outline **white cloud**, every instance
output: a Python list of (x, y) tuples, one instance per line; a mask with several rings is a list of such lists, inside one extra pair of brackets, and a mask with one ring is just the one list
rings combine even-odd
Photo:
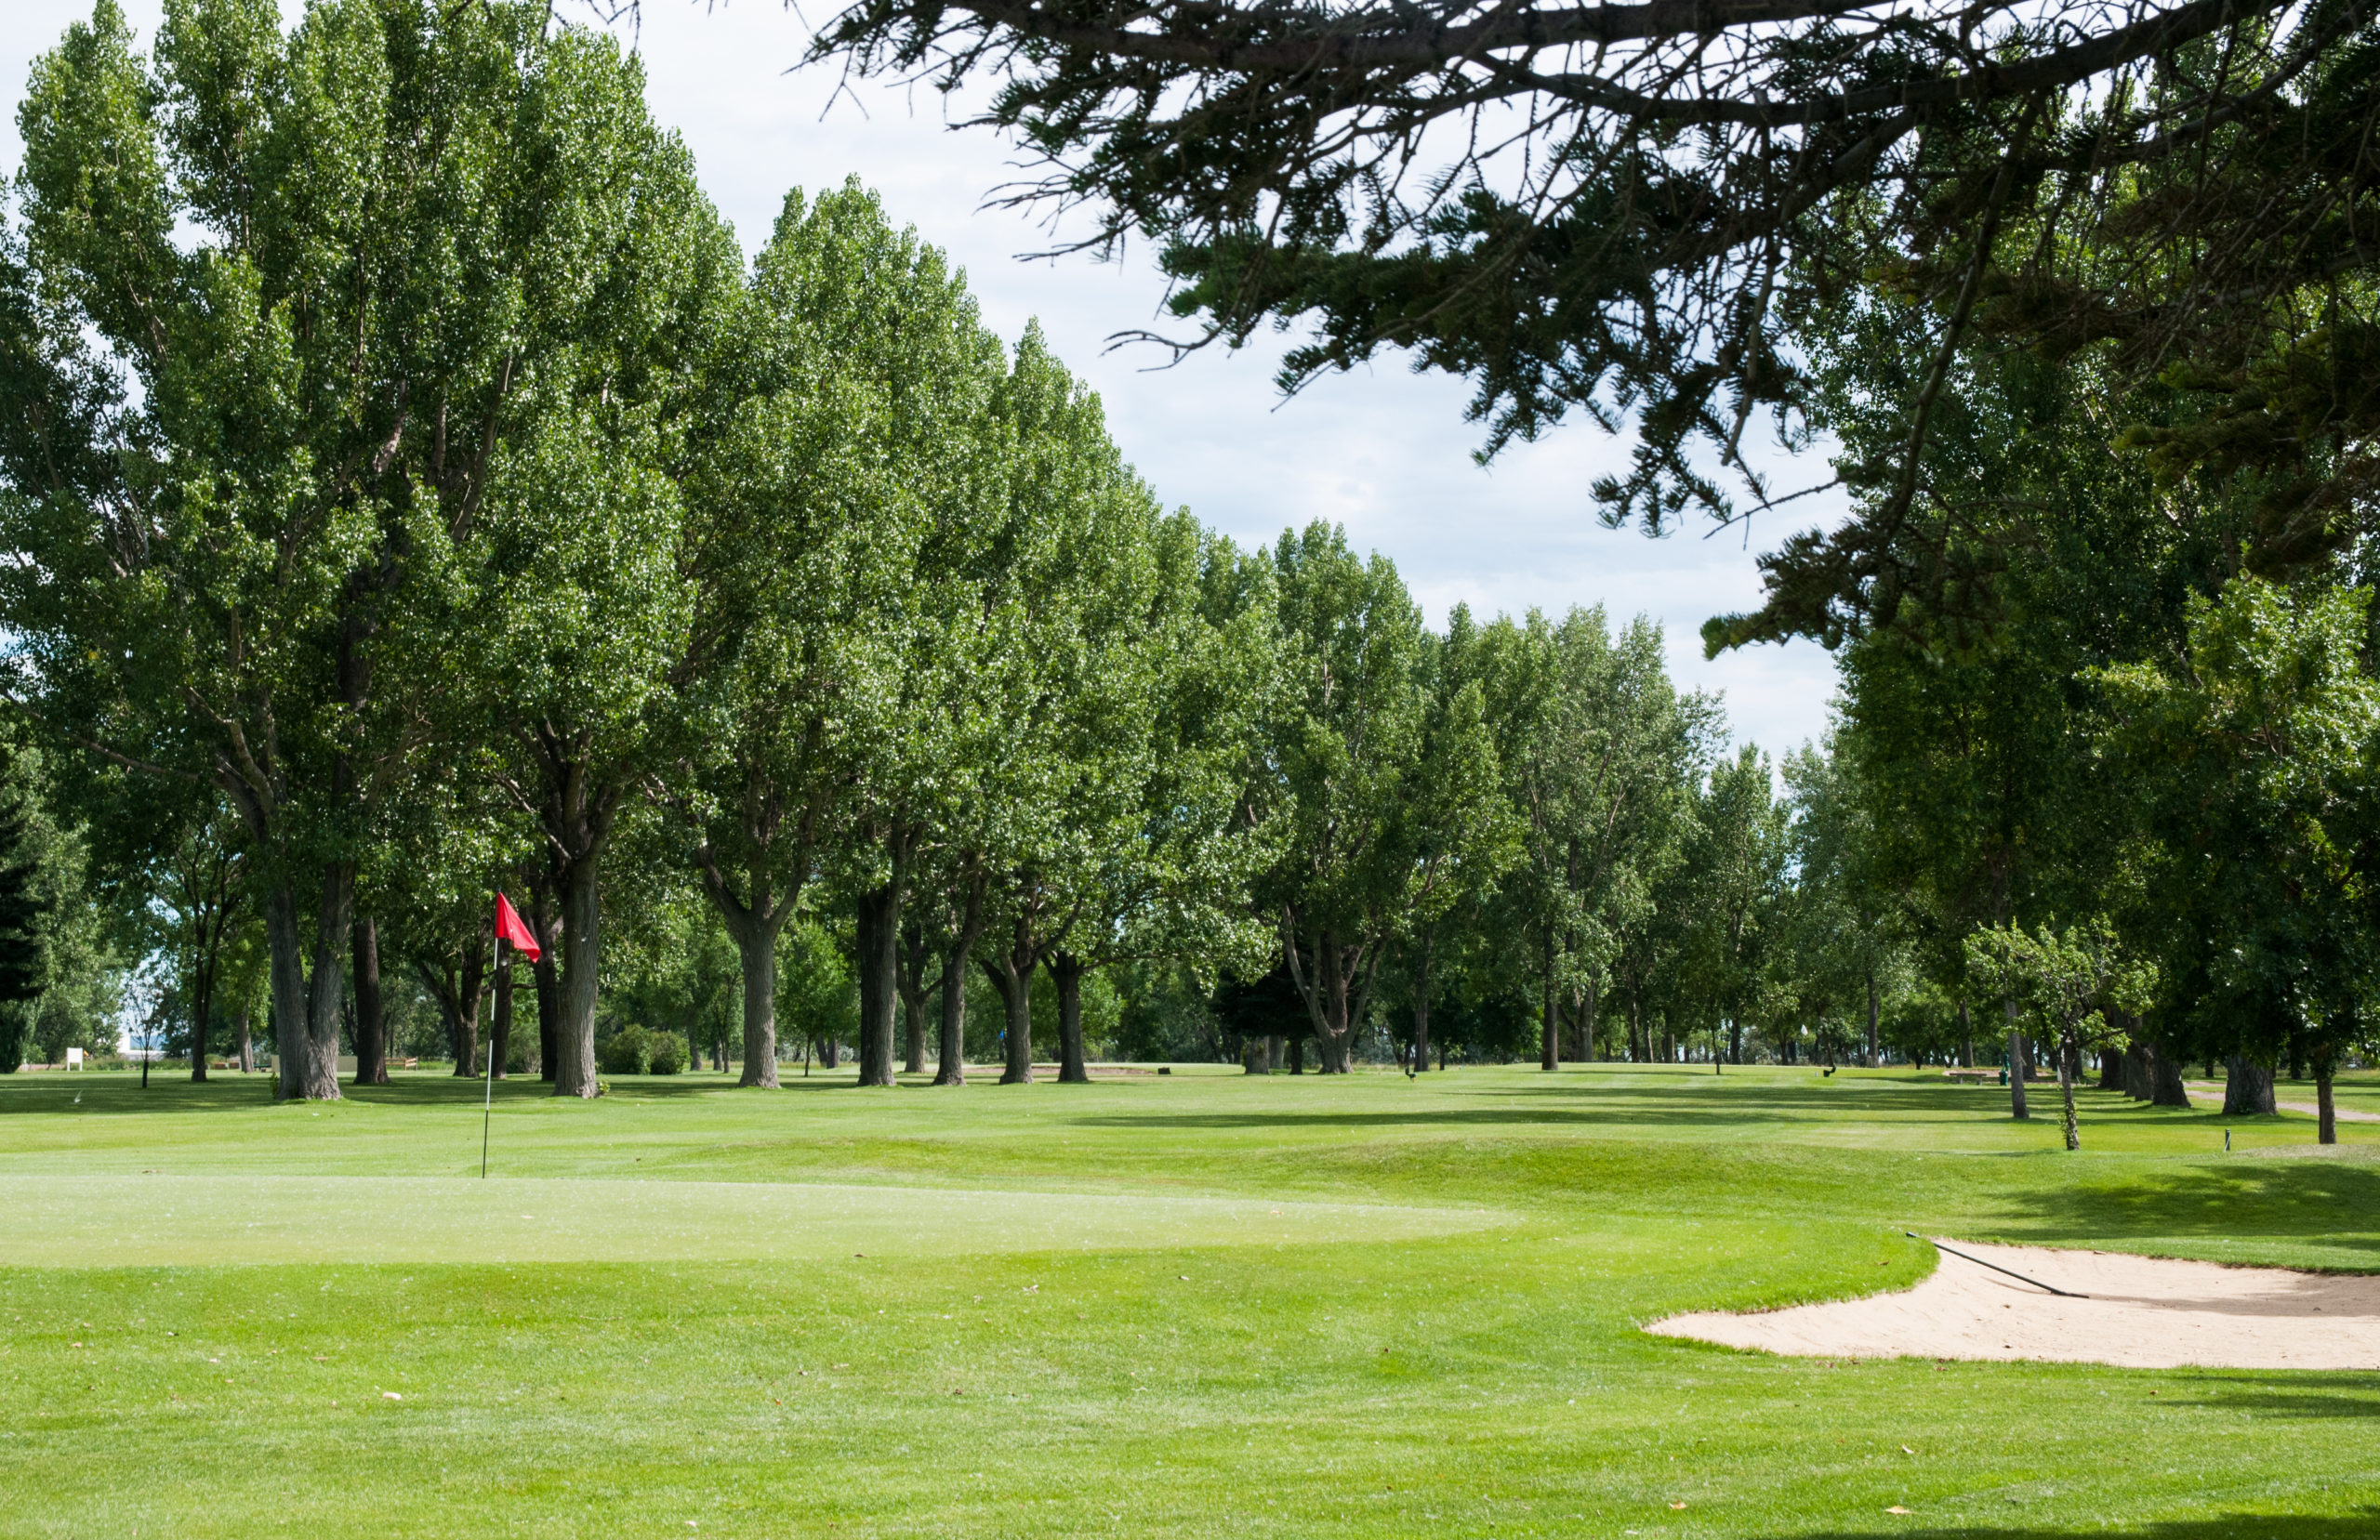
[[(987, 194), (1020, 175), (1005, 144), (986, 130), (950, 131), (934, 92), (858, 85), (840, 95), (833, 71), (791, 72), (807, 35), (797, 17), (772, 5), (646, 0), (639, 38), (655, 117), (683, 132), (712, 197), (749, 247), (765, 235), (789, 186), (829, 187), (854, 174), (967, 270), (988, 323), (1011, 339), (1038, 316), (1059, 355), (1101, 392), (1117, 441), (1162, 496), (1242, 541), (1263, 541), (1318, 516), (1342, 522), (1356, 544), (1389, 555), (1435, 622), (1458, 600), (1485, 612), (1604, 602), (1617, 620), (1643, 611), (1664, 625), (1680, 681), (1724, 693), (1738, 734), (1778, 753), (1820, 732), (1835, 678), (1830, 656), (1805, 641), (1703, 661), (1697, 630), (1707, 616), (1758, 602), (1754, 552), (1825, 511), (1814, 498), (1797, 520), (1762, 524), (1749, 551), (1736, 533), (1704, 539), (1697, 530), (1658, 543), (1594, 523), (1587, 484), (1622, 460), (1623, 447), (1585, 424), (1512, 450), (1487, 470), (1472, 463), (1479, 430), (1461, 420), (1468, 389), (1458, 380), (1410, 375), (1394, 354), (1370, 370), (1319, 381), (1286, 402), (1271, 384), (1278, 349), (1268, 337), (1241, 354), (1201, 353), (1169, 370), (1152, 347), (1107, 348), (1116, 333), (1163, 326), (1163, 287), (1151, 264), (1130, 252), (1121, 262), (1014, 260), (1052, 244), (1051, 232), (1015, 211), (984, 208)], [(12, 105), (0, 142), (12, 167), (18, 153), (13, 111), (31, 59), (90, 7), (60, 0), (14, 0), (0, 26), (0, 83)], [(160, 12), (156, 0), (130, 0), (126, 10), (145, 38)], [(1788, 488), (1826, 477), (1815, 461), (1778, 476)]]

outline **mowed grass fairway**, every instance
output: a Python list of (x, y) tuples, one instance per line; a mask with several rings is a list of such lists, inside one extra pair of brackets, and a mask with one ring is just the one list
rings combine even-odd
[(2380, 1534), (2380, 1375), (1778, 1359), (1644, 1336), (1637, 1324), (1681, 1310), (1754, 1307), (1907, 1286), (1934, 1264), (1901, 1231), (2346, 1270), (2380, 1270), (2380, 1125), (2342, 1124), (2339, 1147), (2319, 1152), (2304, 1117), (2245, 1121), (2169, 1112), (2088, 1092), (2082, 1154), (2059, 1151), (2055, 1086), (2015, 1125), (2003, 1093), (1907, 1073), (1599, 1066), (1259, 1078), (1209, 1069), (1083, 1086), (859, 1091), (845, 1073), (750, 1093), (710, 1074), (621, 1083), (601, 1102), (556, 1104), (531, 1083), (498, 1086), (492, 1178), (479, 1182), (479, 1086), (424, 1074), (330, 1105), (270, 1105), (265, 1080), (46, 1074), (0, 1079), (0, 1533), (44, 1535), (1952, 1535), (2311, 1539)]

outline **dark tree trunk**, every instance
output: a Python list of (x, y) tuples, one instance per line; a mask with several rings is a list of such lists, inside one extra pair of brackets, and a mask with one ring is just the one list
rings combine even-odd
[(335, 862), (325, 869), (314, 919), (310, 977), (295, 894), (284, 883), (269, 895), (265, 905), (275, 1017), (279, 1098), (337, 1100), (341, 1093), (337, 1076), (340, 1018), (345, 994), (345, 966), (352, 922), (353, 873), (350, 864)]
[(1031, 943), (1029, 921), (1020, 918), (1015, 923), (1011, 946), (997, 951), (993, 959), (983, 964), (986, 974), (1001, 995), (1004, 1008), (1004, 1065), (1000, 1085), (1032, 1084), (1034, 1079), (1030, 1001), (1030, 980), (1038, 960)]
[(210, 989), (202, 983), (193, 988), (192, 998), (192, 1079), (194, 1084), (207, 1081), (208, 1027), (207, 1010), (211, 1008)]
[(1879, 999), (1875, 977), (1871, 969), (1866, 976), (1867, 1023), (1866, 1068), (1879, 1069), (1882, 1064), (1879, 1027)]
[(893, 1046), (898, 998), (898, 936), (900, 895), (897, 878), (859, 895), (855, 920), (861, 1008), (857, 1082), (864, 1086), (893, 1086)]
[(1975, 1068), (1975, 1053), (1972, 1023), (1968, 1005), (1963, 1000), (1958, 1007), (1962, 1036), (1962, 1066), (1970, 1069)]
[(1540, 1046), (1540, 1070), (1548, 1072), (1557, 1071), (1559, 1064), (1557, 988), (1554, 966), (1554, 948), (1550, 929), (1542, 946), (1542, 1007)]
[(940, 985), (940, 1041), (935, 1080), (936, 1086), (962, 1086), (965, 1082), (964, 1061), (967, 965), (982, 935), (986, 878), (978, 872), (963, 876), (959, 896), (957, 922), (945, 953)]
[(2012, 997), (2003, 997), (2003, 1009), (2007, 1026), (2008, 1059), (2013, 1119), (2030, 1120), (2026, 1086), (2030, 1066), (2025, 1037), (2016, 1025), (2016, 1007)]
[[(1430, 1020), (1432, 957), (1429, 949), (1424, 949), (1417, 962), (1414, 983), (1413, 1014), (1413, 1037), (1410, 1062), (1414, 1073), (1427, 1071), (1430, 1047)], [(1548, 1003), (1552, 1002), (1552, 983), (1548, 978)]]
[(2271, 1114), (2276, 1112), (2273, 1075), (2270, 1067), (2254, 1062), (2242, 1056), (2234, 1055), (2227, 1060), (2228, 1072), (2223, 1113), (2228, 1116)]
[(2062, 1034), (2056, 1060), (2063, 1110), (2063, 1134), (2066, 1150), (2072, 1151), (2080, 1148), (2079, 1130), (2074, 1094), (2081, 1069), (2081, 1046), (2071, 1033)]
[(217, 967), (217, 945), (208, 942), (193, 971), (192, 984), (192, 1078), (194, 1083), (205, 1083), (207, 1078), (207, 1062)]
[(1080, 1002), (1080, 982), (1086, 970), (1080, 957), (1061, 949), (1052, 954), (1049, 966), (1058, 996), (1061, 1069), (1059, 1078), (1062, 1083), (1087, 1083), (1089, 1079), (1083, 1040)]
[(2334, 1057), (2329, 1051), (2318, 1051), (2313, 1057), (2313, 1072), (2317, 1088), (2318, 1144), (2328, 1145), (2336, 1144), (2336, 1120), (2334, 1095)]
[(2148, 1050), (2152, 1091), (2151, 1099), (2153, 1105), (2188, 1109), (2191, 1106), (2182, 1072), (2180, 1057), (2164, 1039), (2151, 1040)]
[(759, 924), (751, 927), (748, 936), (737, 938), (743, 986), (742, 1028), (742, 1069), (738, 1084), (745, 1087), (770, 1088), (778, 1087), (775, 1005), (776, 973), (774, 949), (778, 932), (775, 925)]
[[(1291, 1036), (1289, 1043), (1289, 1063), (1291, 1075), (1302, 1075), (1305, 1072), (1305, 1049), (1306, 1037), (1301, 1034)], [(1443, 1059), (1439, 1066), (1443, 1070)]]
[(928, 985), (923, 971), (930, 954), (921, 927), (913, 917), (904, 921), (896, 960), (898, 987), (901, 1000), (904, 1041), (904, 1073), (921, 1075), (925, 1070), (925, 997)]
[(244, 1073), (254, 1073), (256, 1067), (250, 1007), (243, 1006), (238, 1019), (236, 1045), (240, 1071)]
[(1632, 988), (1628, 999), (1628, 1051), (1630, 1060), (1639, 1061), (1648, 1060), (1650, 1057), (1649, 1045), (1644, 1041), (1644, 1032), (1637, 993)]
[(357, 918), (352, 929), (355, 1005), (356, 1085), (388, 1085), (386, 1025), (375, 918), (368, 915)]
[(593, 1098), (599, 1092), (595, 1057), (595, 1034), (601, 947), (601, 915), (597, 864), (592, 855), (574, 863), (566, 874), (562, 893), (562, 962), (553, 1095), (560, 1097)]
[(821, 1069), (835, 1069), (840, 1067), (840, 1044), (837, 1037), (829, 1035), (817, 1040), (817, 1056)]
[(924, 1001), (921, 994), (912, 998), (905, 993), (903, 1004), (904, 1056), (904, 1073), (921, 1075), (925, 1073), (926, 1058), (925, 1042), (926, 1038)]
[(494, 1007), (490, 1035), (493, 1073), (500, 1079), (508, 1076), (509, 1047), (512, 1020), (513, 960), (509, 944), (498, 941), (495, 948), (497, 957), (494, 980)]
[(546, 888), (533, 884), (533, 910), (531, 920), (541, 947), (539, 957), (532, 966), (538, 1017), (540, 1079), (550, 1084), (556, 1079), (561, 1005), (560, 977), (558, 958), (559, 928)]
[(2152, 1100), (2154, 1086), (2149, 1047), (2144, 1039), (2135, 1036), (2130, 1039), (2122, 1056), (2122, 1089), (2131, 1099), (2145, 1101)]
[(2099, 1056), (2099, 1089), (2109, 1091), (2122, 1091), (2125, 1086), (2125, 1072), (2122, 1053), (2111, 1048), (2102, 1050)]

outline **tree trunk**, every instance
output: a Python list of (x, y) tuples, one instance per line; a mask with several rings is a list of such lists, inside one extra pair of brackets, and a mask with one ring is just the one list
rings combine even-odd
[(1052, 954), (1049, 966), (1058, 994), (1061, 1067), (1059, 1079), (1063, 1083), (1088, 1083), (1080, 1006), (1080, 983), (1086, 969), (1079, 957), (1062, 949)]
[(2319, 1052), (2314, 1056), (2313, 1068), (2317, 1091), (2318, 1112), (2318, 1144), (2332, 1145), (2336, 1143), (2336, 1123), (2334, 1095), (2334, 1060), (2329, 1052)]
[(921, 1075), (925, 1073), (925, 1014), (922, 992), (912, 993), (905, 989), (903, 1002), (904, 1043), (904, 1073)]
[(837, 1069), (840, 1065), (840, 1044), (838, 1038), (830, 1034), (817, 1040), (819, 1064), (822, 1069)]
[(943, 958), (943, 970), (940, 981), (940, 1041), (934, 1085), (957, 1086), (965, 1085), (964, 1053), (966, 967), (981, 937), (984, 922), (984, 903), (987, 879), (979, 873), (972, 873), (961, 879), (957, 922)]
[[(1413, 1012), (1412, 1071), (1416, 1073), (1427, 1071), (1430, 1047), (1430, 1009), (1432, 957), (1425, 950), (1418, 963), (1414, 986)], [(1552, 1000), (1552, 981), (1548, 978), (1548, 1001)]]
[(1866, 976), (1867, 1013), (1867, 1039), (1866, 1066), (1871, 1070), (1882, 1067), (1879, 1028), (1879, 997), (1874, 975), (1871, 969)]
[(2149, 1049), (2145, 1040), (2136, 1035), (2129, 1040), (2122, 1057), (2122, 1089), (2131, 1099), (2148, 1102), (2153, 1099), (2154, 1082)]
[(250, 1007), (243, 1006), (238, 1019), (236, 1046), (240, 1071), (244, 1073), (254, 1073), (256, 1067)]
[(2099, 1089), (2107, 1091), (2122, 1091), (2125, 1086), (2125, 1070), (2122, 1054), (2112, 1048), (2102, 1049), (2099, 1055)]
[(281, 1099), (337, 1099), (341, 1095), (337, 1074), (339, 1020), (344, 993), (344, 961), (352, 918), (352, 870), (347, 864), (334, 862), (325, 872), (315, 920), (311, 979), (306, 965), (295, 895), (284, 882), (267, 898), (266, 914), (276, 1021), (277, 1094)]
[(497, 956), (494, 981), (494, 1008), (490, 1033), (493, 1073), (498, 1077), (506, 1077), (512, 1021), (513, 963), (510, 944), (498, 941), (494, 947)]
[(218, 947), (207, 944), (205, 954), (192, 970), (192, 1078), (194, 1083), (206, 1082), (209, 1035), (217, 966)]
[(376, 919), (368, 915), (358, 918), (352, 928), (355, 1005), (355, 1038), (357, 1063), (354, 1084), (382, 1086), (388, 1085), (386, 1023), (381, 985)]
[(547, 1083), (555, 1082), (557, 1072), (561, 999), (559, 959), (559, 930), (544, 886), (532, 885), (533, 909), (531, 919), (542, 950), (532, 967), (538, 1013), (540, 1079)]
[[(1289, 1040), (1289, 1072), (1293, 1076), (1305, 1073), (1304, 1050), (1306, 1040), (1305, 1034), (1293, 1034)], [(1439, 1066), (1443, 1070), (1443, 1058)]]
[(207, 1027), (206, 1011), (209, 1007), (200, 997), (209, 993), (204, 986), (194, 981), (192, 1000), (192, 1079), (193, 1083), (205, 1083), (207, 1079)]
[(774, 948), (778, 931), (774, 925), (755, 922), (736, 935), (743, 982), (742, 1028), (743, 1066), (738, 1085), (746, 1087), (777, 1088)]
[(1559, 1065), (1557, 988), (1554, 960), (1554, 941), (1549, 928), (1542, 949), (1542, 1005), (1540, 1044), (1540, 1071), (1555, 1072)]
[(2008, 1058), (2012, 1116), (2015, 1120), (2030, 1120), (2025, 1080), (2030, 1067), (2024, 1036), (2016, 1025), (2016, 1008), (2013, 996), (2003, 996), (2003, 1010), (2007, 1027)]
[(2276, 1112), (2273, 1074), (2269, 1067), (2255, 1063), (2242, 1056), (2235, 1055), (2227, 1060), (2228, 1071), (2223, 1113), (2228, 1116), (2271, 1114)]
[(935, 1086), (957, 1086), (965, 1085), (964, 1050), (965, 1013), (965, 953), (956, 951), (945, 957), (940, 986), (939, 1049), (934, 1082)]
[(855, 928), (861, 1003), (860, 1040), (858, 1046), (858, 1084), (867, 1086), (893, 1086), (893, 1046), (898, 993), (898, 934), (900, 897), (897, 878), (859, 895)]
[(2079, 1132), (2074, 1096), (2075, 1083), (2079, 1075), (2081, 1054), (2079, 1044), (2070, 1032), (2062, 1034), (2057, 1054), (2057, 1069), (2063, 1106), (2063, 1134), (2066, 1149), (2072, 1152), (2080, 1147)]
[(2151, 1100), (2153, 1105), (2188, 1109), (2192, 1106), (2183, 1076), (2180, 1058), (2165, 1039), (2153, 1039), (2148, 1046), (2152, 1090)]
[(1581, 1060), (1591, 1064), (1597, 1060), (1596, 1027), (1599, 1007), (1599, 988), (1591, 984), (1583, 992), (1581, 1008), (1580, 1032)]
[(1972, 1022), (1967, 1004), (1962, 1000), (1959, 1009), (1963, 1046), (1962, 1066), (1970, 1069), (1975, 1068), (1975, 1053)]
[(925, 981), (922, 973), (929, 954), (921, 926), (912, 917), (904, 921), (896, 952), (896, 980), (902, 1011), (904, 1073), (923, 1074), (925, 1067)]
[(1030, 1007), (1030, 979), (1037, 961), (1030, 942), (1029, 922), (1020, 917), (1015, 923), (1012, 946), (996, 954), (996, 961), (985, 965), (985, 971), (1001, 994), (1004, 1007), (1004, 1067), (999, 1085), (1032, 1084), (1034, 1079)]
[(553, 1086), (555, 1096), (590, 1099), (598, 1094), (595, 1039), (600, 956), (600, 899), (596, 861), (590, 856), (575, 862), (566, 872), (562, 894), (562, 950)]

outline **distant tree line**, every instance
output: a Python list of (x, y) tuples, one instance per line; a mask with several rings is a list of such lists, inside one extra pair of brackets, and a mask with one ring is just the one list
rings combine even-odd
[[(683, 147), (648, 119), (636, 61), (536, 6), (316, 5), (289, 31), (268, 0), (177, 0), (145, 57), (111, 3), (37, 62), (20, 118), (27, 150), (0, 256), (0, 364), (14, 410), (0, 429), (0, 578), (19, 752), (0, 961), (19, 1043), (49, 1051), (37, 1020), (110, 1021), (134, 982), (202, 1076), (211, 1055), (269, 1047), (284, 1096), (336, 1097), (342, 1048), (371, 1084), (396, 1049), (531, 1073), (584, 1097), (612, 1063), (702, 1060), (774, 1085), (782, 1008), (829, 1060), (852, 1042), (864, 1084), (998, 1055), (1006, 1081), (1033, 1077), (1038, 1041), (1080, 1079), (1089, 1045), (1345, 1071), (1361, 1053), (1673, 1060), (1801, 1056), (1845, 1017), (1901, 995), (1843, 864), (1838, 756), (1791, 761), (1789, 808), (1757, 750), (1728, 753), (1717, 704), (1670, 683), (1657, 628), (1587, 612), (1428, 625), (1393, 567), (1319, 523), (1248, 551), (1160, 506), (1110, 441), (1096, 401), (1030, 331), (1011, 347), (985, 331), (960, 278), (858, 187), (793, 196), (749, 263), (701, 193)], [(546, 946), (535, 967), (497, 966), (489, 912), (509, 891)]]

